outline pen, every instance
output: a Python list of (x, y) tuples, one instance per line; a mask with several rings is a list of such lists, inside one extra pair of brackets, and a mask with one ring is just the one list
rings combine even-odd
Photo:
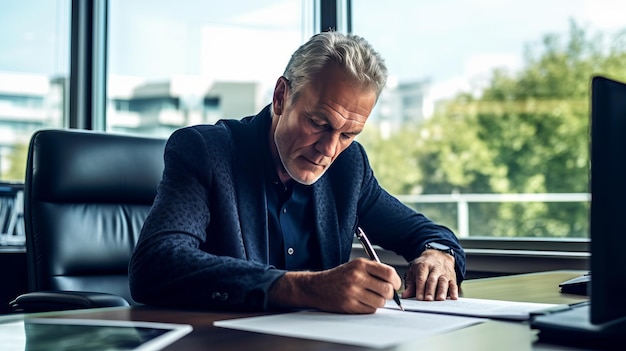
[[(358, 239), (362, 245), (370, 259), (375, 261), (381, 263), (380, 259), (374, 250), (371, 244), (364, 231), (358, 226), (356, 234)], [(402, 307), (400, 299), (396, 291), (394, 289), (394, 293), (393, 300), (395, 301), (402, 311), (405, 309)]]

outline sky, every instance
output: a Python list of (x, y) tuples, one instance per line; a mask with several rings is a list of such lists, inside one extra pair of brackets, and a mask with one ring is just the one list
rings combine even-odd
[[(538, 45), (547, 33), (568, 34), (571, 19), (593, 31), (613, 31), (626, 27), (626, 0), (464, 0), (460, 1), (446, 0), (387, 1), (355, 0), (360, 6), (354, 6), (354, 30), (363, 34), (382, 52), (387, 54), (389, 69), (402, 79), (429, 79), (437, 85), (433, 88), (442, 90), (441, 95), (448, 91), (462, 87), (469, 89), (473, 81), (480, 80), (495, 67), (503, 67), (513, 70), (519, 69), (523, 63), (523, 56), (526, 45)], [(401, 14), (387, 4), (403, 2)], [(382, 22), (384, 26), (376, 25)]]
[[(444, 0), (353, 0), (353, 32), (366, 38), (385, 57), (391, 76), (390, 85), (397, 81), (426, 80), (432, 82), (434, 94), (443, 96), (459, 89), (469, 89), (495, 67), (506, 67), (513, 70), (521, 66), (525, 46), (539, 45), (544, 35), (551, 33), (567, 34), (571, 19), (591, 31), (613, 32), (626, 27), (626, 0)], [(313, 33), (312, 0), (242, 0), (220, 1), (194, 0), (110, 0), (109, 74), (152, 80), (165, 80), (175, 76), (195, 76), (210, 80), (256, 80), (271, 84), (280, 75), (292, 52)], [(68, 73), (69, 0), (0, 0), (0, 72), (18, 72), (49, 75)]]

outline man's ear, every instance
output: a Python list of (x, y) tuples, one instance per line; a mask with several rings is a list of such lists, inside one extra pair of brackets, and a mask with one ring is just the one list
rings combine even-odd
[(282, 115), (286, 103), (288, 87), (288, 80), (282, 76), (278, 78), (273, 94), (273, 99), (272, 104), (274, 115)]

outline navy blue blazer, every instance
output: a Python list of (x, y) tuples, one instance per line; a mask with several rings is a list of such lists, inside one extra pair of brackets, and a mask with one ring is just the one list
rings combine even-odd
[[(141, 303), (180, 307), (267, 310), (267, 290), (285, 271), (269, 265), (268, 230), (264, 153), (268, 151), (271, 117), (268, 106), (257, 115), (238, 120), (222, 120), (213, 125), (200, 125), (179, 129), (170, 136), (164, 152), (165, 168), (155, 201), (146, 220), (129, 264), (130, 287), (133, 299)], [(420, 256), (427, 242), (438, 241), (454, 248), (458, 283), (465, 275), (465, 256), (455, 235), (449, 230), (403, 204), (380, 187), (369, 164), (365, 151), (358, 142), (353, 142), (335, 161), (323, 176), (312, 185), (315, 231), (321, 252), (321, 260), (325, 270), (349, 261), (357, 220), (374, 244), (395, 252), (410, 261)]]

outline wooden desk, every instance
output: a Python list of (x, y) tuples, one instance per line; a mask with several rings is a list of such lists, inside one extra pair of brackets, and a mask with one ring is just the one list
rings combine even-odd
[(573, 294), (564, 294), (560, 293), (558, 284), (572, 278), (581, 276), (589, 271), (569, 270), (562, 271), (556, 271), (522, 274), (501, 277), (477, 279), (465, 281), (462, 285), (462, 296), (467, 297), (525, 302), (567, 304), (571, 304), (587, 300), (587, 297)]
[[(229, 351), (242, 350), (248, 351), (279, 350), (338, 350), (366, 350), (367, 348), (310, 340), (269, 335), (214, 327), (212, 321), (261, 315), (257, 313), (240, 313), (167, 309), (143, 306), (128, 308), (111, 308), (105, 309), (48, 313), (40, 315), (47, 317), (145, 321), (190, 324), (195, 329), (190, 333), (164, 350), (225, 350)], [(398, 351), (413, 350), (478, 350), (482, 351), (495, 350), (572, 350), (561, 347), (537, 343), (535, 334), (526, 323), (493, 321), (489, 321), (485, 323), (386, 349)], [(586, 299), (572, 295), (563, 295), (558, 292), (558, 282), (586, 273), (581, 271), (558, 271), (545, 273), (536, 273), (496, 278), (477, 279), (463, 283), (463, 292), (465, 297), (472, 297), (537, 302), (561, 303), (578, 302)]]

